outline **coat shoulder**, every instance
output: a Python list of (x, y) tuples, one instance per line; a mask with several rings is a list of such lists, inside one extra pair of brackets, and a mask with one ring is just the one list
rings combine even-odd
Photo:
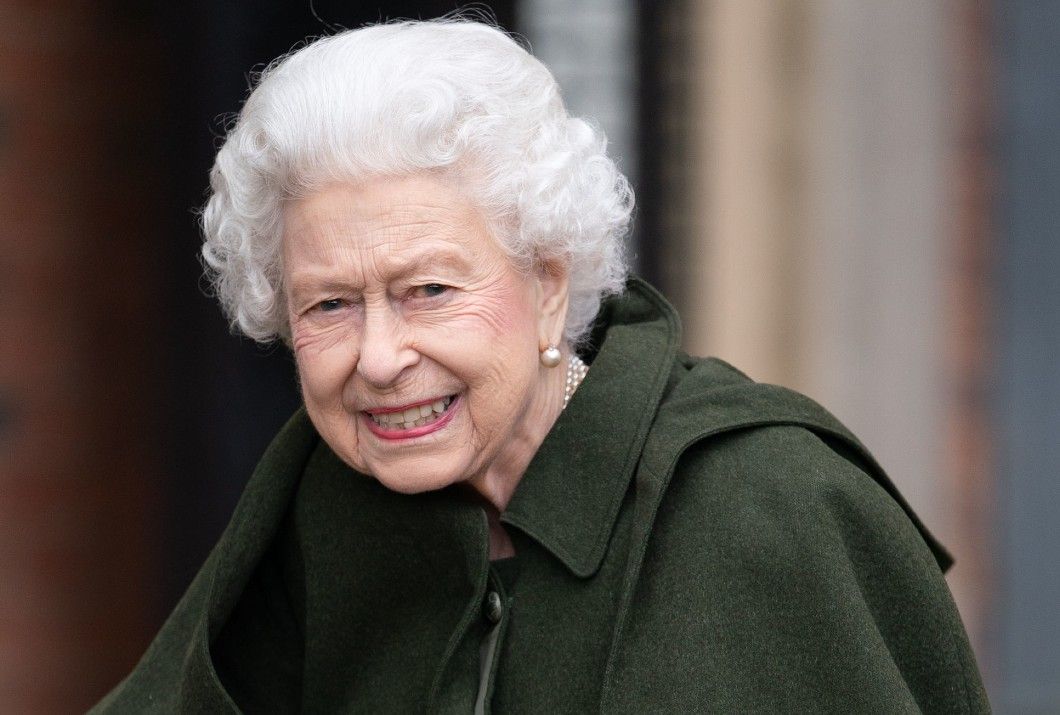
[[(988, 706), (963, 627), (943, 578), (933, 541), (867, 451), (845, 427), (812, 400), (786, 389), (754, 383), (723, 362), (685, 359), (675, 369), (679, 374), (659, 411), (655, 441), (650, 472), (665, 474), (640, 582), (639, 598), (628, 633), (637, 655), (618, 663), (617, 674), (648, 650), (655, 667), (672, 674), (644, 693), (645, 702), (671, 702), (675, 709), (699, 707), (725, 710), (785, 707), (822, 712), (873, 710), (879, 703), (891, 703), (891, 712), (987, 712)], [(699, 683), (690, 692), (678, 683)]]
[(682, 372), (660, 408), (654, 445), (668, 459), (657, 459), (656, 472), (667, 472), (662, 513), (686, 513), (687, 519), (671, 523), (672, 529), (687, 529), (691, 538), (724, 529), (762, 538), (782, 536), (790, 542), (821, 548), (832, 542), (840, 551), (870, 554), (883, 546), (853, 543), (870, 536), (889, 545), (903, 544), (921, 567), (939, 570), (933, 540), (867, 449), (838, 420), (810, 398), (779, 386), (756, 383), (721, 360), (684, 358), (678, 372)]
[[(672, 370), (669, 389), (660, 407), (644, 457), (665, 480), (677, 469), (678, 462), (688, 463), (696, 453), (731, 460), (740, 465), (747, 483), (769, 477), (770, 481), (759, 486), (776, 488), (778, 498), (784, 494), (804, 498), (809, 494), (828, 492), (875, 499), (886, 510), (900, 509), (910, 521), (944, 572), (953, 562), (943, 546), (935, 539), (864, 444), (830, 412), (809, 397), (781, 386), (754, 382), (731, 365), (714, 358), (701, 359), (680, 356)], [(706, 489), (713, 483), (696, 480)]]

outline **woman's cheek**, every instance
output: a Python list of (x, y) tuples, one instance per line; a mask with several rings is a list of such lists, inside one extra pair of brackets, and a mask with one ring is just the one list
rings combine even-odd
[(343, 387), (356, 362), (356, 351), (340, 347), (352, 348), (353, 344), (347, 341), (339, 341), (334, 335), (324, 336), (314, 334), (303, 336), (302, 341), (296, 338), (291, 340), (304, 398), (321, 406), (339, 406), (342, 402)]
[(308, 355), (319, 354), (343, 346), (348, 346), (351, 339), (355, 337), (355, 331), (356, 327), (351, 319), (322, 319), (303, 316), (292, 321), (292, 348), (296, 355)]
[(492, 340), (497, 337), (507, 338), (524, 330), (533, 330), (533, 321), (520, 303), (500, 295), (479, 295), (474, 298), (456, 301), (440, 309), (423, 312), (416, 322), (423, 326), (445, 330), (455, 335), (475, 339)]

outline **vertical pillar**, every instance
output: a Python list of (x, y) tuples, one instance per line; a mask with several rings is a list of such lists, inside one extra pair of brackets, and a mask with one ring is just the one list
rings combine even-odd
[(693, 0), (674, 0), (664, 3), (640, 3), (638, 10), (638, 45), (640, 49), (638, 91), (638, 140), (643, 150), (639, 159), (639, 179), (635, 220), (639, 252), (639, 270), (679, 307), (690, 304), (686, 295), (696, 283), (699, 268), (688, 256), (689, 236), (693, 234), (693, 222), (698, 218), (700, 198), (690, 189), (690, 172), (698, 163), (696, 139), (704, 117), (692, 107), (699, 97), (691, 90), (700, 80), (695, 43), (701, 41), (701, 32), (692, 19)]
[(149, 456), (153, 435), (146, 407), (151, 402), (150, 369), (157, 361), (149, 348), (166, 317), (157, 313), (150, 245), (153, 228), (151, 185), (158, 166), (152, 159), (153, 91), (148, 67), (157, 43), (139, 31), (135, 15), (118, 6), (110, 13), (80, 2), (13, 2), (0, 9), (0, 226), (0, 399), (6, 411), (0, 443), (0, 712), (20, 713), (83, 711), (133, 665), (146, 644), (153, 607), (147, 586), (150, 543), (146, 532), (157, 475)]
[(1060, 271), (1060, 132), (1060, 42), (1060, 5), (1024, 0), (995, 3), (996, 31), (994, 38), (999, 52), (1000, 158), (1000, 198), (996, 309), (998, 365), (995, 409), (999, 439), (997, 458), (1001, 544), (998, 562), (1002, 586), (998, 617), (1002, 686), (997, 705), (1002, 712), (1041, 713), (1060, 712), (1060, 522), (1056, 508), (1060, 501), (1060, 291), (1056, 282)]
[(799, 83), (799, 13), (793, 4), (754, 0), (747, 2), (722, 1), (692, 4), (691, 19), (696, 32), (692, 112), (704, 118), (694, 145), (695, 158), (688, 187), (697, 200), (693, 239), (687, 245), (689, 262), (700, 269), (688, 293), (687, 343), (692, 352), (717, 355), (730, 360), (756, 378), (788, 384), (794, 383), (797, 353), (792, 348), (798, 274), (795, 265), (801, 234), (796, 219), (795, 183), (792, 176), (799, 147), (790, 139), (798, 116), (794, 109)]
[(944, 316), (945, 466), (940, 490), (949, 507), (952, 525), (950, 547), (958, 562), (949, 579), (990, 692), (994, 693), (998, 684), (998, 647), (993, 627), (998, 597), (996, 524), (999, 517), (996, 452), (998, 443), (989, 399), (997, 354), (993, 304), (996, 294), (994, 265), (998, 256), (995, 179), (997, 161), (995, 83), (996, 61), (990, 36), (994, 25), (988, 6), (975, 0), (951, 3), (950, 50), (954, 93), (950, 108), (956, 143), (948, 168), (951, 175), (950, 216), (942, 282), (945, 292)]

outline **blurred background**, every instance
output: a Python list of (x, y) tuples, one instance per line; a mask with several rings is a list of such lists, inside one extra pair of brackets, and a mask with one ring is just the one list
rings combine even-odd
[[(998, 713), (1060, 713), (1060, 198), (1060, 3), (1035, 0), (672, 0), (514, 0), (473, 4), (525, 38), (556, 74), (571, 112), (598, 118), (638, 195), (632, 250), (638, 270), (676, 303), (684, 319), (686, 349), (727, 359), (758, 379), (792, 386), (820, 400), (859, 434), (958, 562), (948, 576)], [(438, 16), (462, 4), (442, 1), (261, 0), (0, 0), (0, 713), (58, 713), (84, 711), (131, 668), (215, 541), (261, 451), (298, 402), (290, 355), (232, 336), (201, 280), (196, 219), (223, 122), (240, 108), (250, 73), (305, 38), (386, 18)]]

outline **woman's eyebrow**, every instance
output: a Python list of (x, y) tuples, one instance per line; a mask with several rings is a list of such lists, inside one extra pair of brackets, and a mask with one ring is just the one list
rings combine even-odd
[(470, 269), (470, 261), (464, 256), (454, 251), (445, 250), (441, 251), (424, 251), (412, 257), (394, 273), (407, 274), (413, 274), (439, 268), (448, 268), (465, 272)]
[[(446, 268), (460, 272), (470, 271), (471, 263), (466, 257), (454, 251), (443, 250), (441, 251), (422, 251), (405, 260), (393, 258), (386, 271), (388, 280), (442, 268)], [(329, 271), (309, 270), (302, 270), (293, 275), (289, 283), (291, 296), (297, 297), (306, 293), (362, 291), (363, 287), (357, 282), (351, 279), (340, 277)]]
[(352, 281), (342, 279), (316, 272), (301, 272), (292, 277), (290, 284), (290, 294), (295, 297), (308, 293), (330, 292), (343, 292), (356, 291), (360, 288)]

